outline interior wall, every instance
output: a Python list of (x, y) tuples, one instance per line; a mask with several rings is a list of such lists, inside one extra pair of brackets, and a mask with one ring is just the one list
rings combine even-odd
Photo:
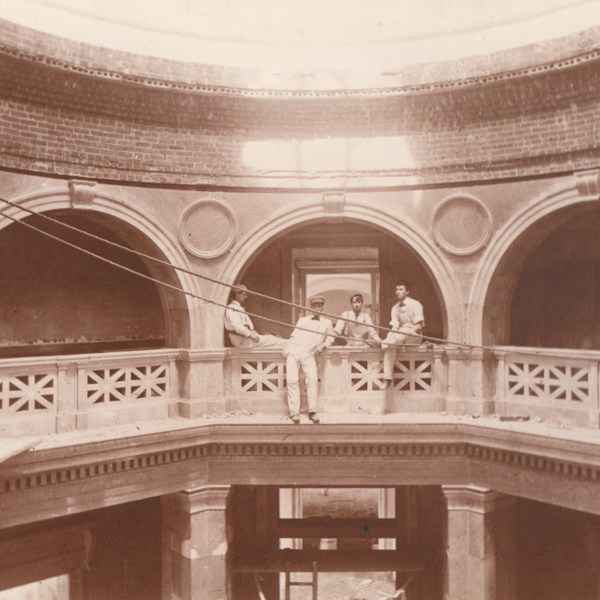
[[(21, 549), (15, 557), (3, 556), (4, 562), (22, 565), (23, 575), (18, 585), (43, 579), (49, 575), (55, 576), (69, 573), (70, 580), (68, 598), (87, 600), (160, 600), (162, 596), (161, 551), (161, 514), (160, 497), (139, 501), (11, 528), (0, 529), (0, 541), (10, 541), (17, 548), (21, 544), (25, 549), (30, 548), (30, 553)], [(65, 570), (73, 554), (82, 556), (76, 558), (77, 569), (69, 571)], [(0, 569), (0, 589), (7, 589), (6, 572)], [(79, 531), (82, 539), (80, 552), (74, 541), (74, 532)], [(64, 591), (64, 586), (54, 585), (51, 592)], [(41, 562), (37, 554), (46, 559)], [(21, 595), (12, 598), (25, 598)]]
[(532, 501), (519, 500), (517, 507), (517, 578), (518, 600), (592, 600), (598, 597), (600, 556), (600, 517)]
[(527, 258), (517, 284), (512, 303), (510, 334), (510, 344), (525, 346), (570, 348), (577, 349), (600, 349), (600, 210), (596, 209), (582, 216), (576, 216), (549, 235)]
[(84, 570), (82, 583), (83, 597), (88, 600), (155, 600), (162, 598), (161, 553), (161, 509), (159, 497), (144, 500), (96, 511), (97, 518), (88, 570)]
[[(85, 352), (143, 347), (158, 347), (165, 344), (165, 324), (160, 298), (154, 284), (49, 238), (15, 222), (0, 231), (0, 254), (2, 258), (0, 273), (0, 357)], [(39, 217), (27, 217), (25, 221), (70, 242), (143, 274), (149, 274), (143, 262), (135, 256), (49, 222)], [(62, 213), (61, 219), (67, 223), (123, 245), (128, 244), (108, 229), (79, 215)]]

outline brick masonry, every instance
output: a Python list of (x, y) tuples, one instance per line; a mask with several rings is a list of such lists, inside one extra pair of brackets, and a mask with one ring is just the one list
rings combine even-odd
[[(86, 50), (86, 46), (67, 43), (67, 59), (59, 60), (18, 49), (10, 28), (0, 49), (0, 167), (40, 174), (167, 185), (227, 185), (291, 187), (318, 179), (317, 188), (344, 182), (346, 186), (405, 184), (416, 185), (447, 184), (567, 172), (596, 166), (600, 136), (600, 56), (593, 50), (565, 60), (513, 72), (493, 73), (436, 84), (414, 84), (384, 89), (297, 93), (273, 90), (259, 91), (199, 83), (167, 68), (159, 78), (159, 66), (172, 67), (170, 63), (146, 61), (146, 75), (124, 76), (128, 71), (123, 54), (112, 70), (75, 62), (75, 49)], [(388, 149), (380, 140), (396, 137), (407, 152), (363, 165), (356, 157), (347, 169), (325, 156), (318, 166), (297, 164), (253, 167), (245, 158), (246, 143), (261, 142), (277, 151), (276, 142), (328, 139), (347, 139), (353, 156), (361, 140), (371, 140), (375, 155)], [(202, 75), (219, 83), (218, 68)], [(138, 71), (144, 70), (139, 57), (131, 62)]]

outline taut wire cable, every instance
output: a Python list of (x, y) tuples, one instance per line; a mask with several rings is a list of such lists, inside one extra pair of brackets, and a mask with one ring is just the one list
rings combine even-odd
[[(104, 262), (162, 286), (190, 296), (203, 302), (238, 312), (279, 325), (294, 329), (295, 325), (244, 310), (240, 310), (185, 290), (171, 284), (164, 282), (88, 250), (15, 217), (2, 212), (2, 215), (12, 221), (44, 235), (52, 239)], [(4, 198), (0, 197), (0, 201), (19, 210), (41, 218), (95, 240), (137, 256), (215, 284), (227, 287), (231, 289), (235, 288), (237, 284), (230, 284), (190, 270), (161, 259), (133, 249), (61, 221), (49, 215), (34, 211)], [(410, 337), (416, 337), (426, 341), (445, 344), (474, 349), (490, 349), (486, 346), (470, 344), (419, 334), (405, 333)], [(310, 311), (308, 307), (250, 290), (246, 290), (248, 294), (306, 311)], [(354, 323), (353, 319), (347, 319), (322, 311), (321, 315), (350, 323)], [(352, 337), (326, 333), (328, 337), (356, 341)], [(395, 333), (399, 333), (387, 327), (372, 325), (376, 329)], [(394, 346), (406, 348), (407, 344), (386, 343), (387, 346)], [(313, 332), (312, 330), (300, 328), (297, 329)]]

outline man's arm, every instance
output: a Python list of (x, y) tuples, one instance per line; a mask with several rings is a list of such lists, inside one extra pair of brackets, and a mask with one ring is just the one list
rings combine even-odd
[(237, 310), (233, 308), (226, 308), (226, 316), (231, 328), (229, 331), (232, 331), (240, 336), (247, 337), (257, 340), (259, 335), (248, 325), (252, 325), (252, 323), (248, 316), (240, 310)]
[(365, 317), (365, 325), (367, 325), (367, 339), (377, 344), (380, 344), (382, 340), (377, 333), (370, 316), (368, 313), (364, 313)]
[(345, 313), (343, 313), (338, 320), (334, 328), (334, 332), (339, 336), (343, 334), (346, 324), (345, 317)]
[(335, 331), (332, 326), (331, 321), (326, 320), (327, 328), (323, 335), (324, 337), (323, 341), (315, 348), (315, 352), (320, 352), (331, 346), (333, 343), (336, 335)]
[(391, 319), (389, 324), (392, 329), (397, 330), (400, 328), (400, 321), (399, 317), (397, 313), (397, 305), (394, 305), (391, 310)]

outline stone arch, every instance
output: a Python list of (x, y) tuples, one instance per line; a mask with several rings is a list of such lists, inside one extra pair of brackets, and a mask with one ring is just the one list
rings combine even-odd
[[(575, 185), (563, 182), (550, 191), (546, 191), (536, 197), (528, 208), (515, 215), (498, 233), (488, 246), (487, 250), (482, 259), (474, 281), (468, 305), (467, 322), (473, 324), (469, 329), (471, 343), (496, 345), (508, 339), (508, 331), (510, 320), (511, 301), (522, 269), (529, 254), (542, 237), (557, 229), (572, 215), (572, 211), (566, 209), (577, 207), (583, 208), (598, 199), (594, 196), (582, 196)], [(537, 229), (534, 235), (528, 236), (527, 232), (532, 232), (535, 225)], [(489, 302), (492, 296), (495, 303)]]
[[(444, 315), (446, 333), (448, 338), (462, 340), (463, 306), (460, 290), (447, 263), (429, 239), (420, 231), (412, 225), (381, 209), (372, 206), (364, 202), (346, 201), (339, 217), (345, 221), (371, 226), (381, 230), (400, 240), (410, 247), (428, 272), (438, 293)], [(223, 270), (222, 278), (223, 282), (232, 283), (237, 279), (254, 256), (268, 243), (284, 233), (312, 223), (325, 222), (331, 217), (326, 211), (322, 202), (315, 202), (309, 205), (303, 202), (292, 207), (288, 205), (270, 218), (259, 223), (233, 250)], [(220, 303), (226, 303), (229, 290), (225, 287), (214, 288), (214, 293)]]
[[(176, 234), (171, 237), (140, 209), (115, 196), (99, 191), (94, 193), (93, 199), (90, 203), (74, 204), (68, 191), (63, 188), (32, 192), (9, 199), (20, 207), (8, 205), (0, 207), (0, 230), (9, 225), (14, 223), (13, 219), (21, 220), (31, 215), (19, 207), (39, 213), (45, 213), (51, 211), (80, 211), (88, 218), (106, 227), (116, 233), (127, 233), (127, 239), (133, 241), (132, 248), (161, 260), (169, 265), (163, 265), (148, 259), (140, 257), (151, 276), (191, 294), (201, 295), (198, 279), (186, 273), (176, 271), (175, 266), (191, 270), (186, 257), (176, 239)], [(198, 301), (188, 295), (155, 283), (165, 319), (166, 344), (176, 347), (186, 347), (199, 343), (195, 338), (199, 336), (200, 310)]]

